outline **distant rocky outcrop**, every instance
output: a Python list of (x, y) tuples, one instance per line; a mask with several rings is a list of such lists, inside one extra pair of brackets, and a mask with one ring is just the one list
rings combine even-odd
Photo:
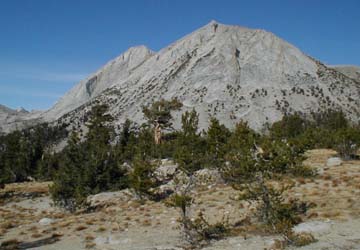
[(40, 116), (42, 112), (40, 111), (32, 111), (30, 112), (24, 109), (25, 108), (20, 108), (16, 110), (12, 109), (0, 104), (0, 133), (6, 133), (13, 130), (22, 129), (26, 127), (34, 125), (38, 123), (42, 120)]

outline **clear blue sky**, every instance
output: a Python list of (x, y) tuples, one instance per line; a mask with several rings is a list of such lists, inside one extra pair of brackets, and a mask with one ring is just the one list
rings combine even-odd
[(142, 0), (14, 0), (0, 0), (0, 103), (15, 108), (22, 106), (28, 109), (47, 109), (62, 95), (81, 79), (124, 51), (131, 46), (143, 44), (154, 50), (158, 50), (214, 19), (225, 24), (234, 24), (254, 28), (261, 28), (272, 32), (298, 47), (306, 53), (328, 64), (349, 64), (360, 65), (360, 0), (354, 0), (254, 0), (250, 1), (232, 0)]

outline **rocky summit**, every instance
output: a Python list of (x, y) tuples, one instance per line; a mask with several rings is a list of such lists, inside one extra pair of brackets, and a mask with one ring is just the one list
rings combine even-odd
[[(227, 25), (212, 21), (210, 23), (157, 52), (152, 51), (144, 46), (139, 46), (131, 48), (79, 83), (59, 100), (53, 107), (37, 116), (38, 120), (51, 122), (56, 121), (80, 124), (84, 115), (95, 102), (107, 103), (110, 107), (110, 112), (115, 118), (115, 124), (121, 124), (128, 118), (138, 123), (144, 122), (142, 107), (162, 98), (167, 99), (177, 98), (184, 104), (182, 110), (174, 112), (174, 128), (179, 127), (181, 112), (195, 108), (200, 115), (200, 128), (206, 128), (210, 117), (214, 116), (227, 126), (232, 127), (241, 119), (247, 121), (252, 128), (259, 130), (267, 123), (272, 123), (280, 119), (284, 114), (296, 112), (307, 113), (329, 109), (341, 109), (352, 121), (358, 121), (360, 116), (360, 85), (358, 73), (343, 67), (330, 67), (307, 55), (294, 46), (271, 33), (263, 30)], [(4, 124), (3, 115), (0, 122)]]

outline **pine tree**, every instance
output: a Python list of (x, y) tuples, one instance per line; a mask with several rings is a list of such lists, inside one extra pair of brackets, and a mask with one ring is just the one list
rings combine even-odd
[(294, 138), (302, 134), (306, 130), (307, 126), (307, 121), (298, 114), (294, 114), (290, 115), (287, 115), (283, 116), (282, 120), (276, 122), (271, 126), (270, 131), (272, 138), (281, 139), (287, 139)]
[(85, 171), (83, 172), (82, 179), (83, 184), (82, 187), (82, 192), (86, 195), (92, 194), (118, 187), (126, 186), (121, 184), (124, 180), (124, 170), (121, 166), (121, 163), (115, 158), (119, 155), (114, 152), (110, 142), (114, 139), (115, 132), (110, 123), (113, 119), (112, 115), (107, 114), (108, 109), (108, 105), (97, 105), (92, 108), (87, 126), (88, 130), (84, 144), (84, 147), (87, 153), (87, 160), (84, 164)]
[(234, 188), (240, 190), (243, 199), (250, 201), (255, 201), (258, 206), (258, 213), (260, 220), (275, 229), (280, 224), (289, 223), (290, 227), (299, 222), (298, 214), (302, 212), (301, 206), (306, 210), (306, 204), (292, 203), (286, 203), (282, 195), (288, 187), (274, 188), (268, 182), (275, 177), (289, 173), (299, 164), (303, 158), (299, 153), (286, 143), (279, 140), (274, 140), (271, 138), (262, 138), (249, 128), (245, 122), (240, 122), (237, 126), (228, 143), (229, 152), (225, 155), (229, 163), (224, 169), (224, 176), (227, 181), (232, 184)]
[(228, 162), (227, 166), (224, 166), (225, 172), (224, 170), (225, 176), (230, 182), (234, 181), (238, 182), (244, 179), (245, 180), (253, 175), (257, 168), (256, 159), (257, 151), (256, 146), (259, 141), (259, 136), (250, 128), (246, 122), (240, 121), (236, 126), (234, 131), (228, 141), (226, 148), (227, 154), (226, 152), (225, 158)]
[(182, 120), (181, 118), (182, 124), (182, 132), (185, 138), (186, 137), (190, 138), (192, 137), (196, 137), (197, 135), (199, 119), (199, 115), (194, 108), (191, 112), (186, 111), (182, 116)]
[(5, 182), (18, 182), (25, 181), (28, 175), (32, 174), (31, 161), (31, 154), (32, 150), (31, 143), (25, 135), (23, 131), (16, 131), (6, 136), (5, 141), (5, 149), (3, 154), (4, 162), (3, 161), (4, 169), (4, 177), (2, 177)]
[(208, 149), (207, 152), (207, 158), (209, 162), (209, 164), (214, 166), (215, 167), (220, 167), (223, 163), (226, 150), (225, 146), (229, 138), (231, 133), (230, 132), (224, 125), (219, 123), (217, 119), (213, 117), (210, 121), (210, 125), (207, 132), (207, 137), (206, 135)]
[(146, 197), (152, 198), (152, 194), (150, 190), (156, 186), (156, 181), (153, 177), (152, 175), (155, 169), (155, 165), (154, 165), (148, 160), (143, 158), (143, 156), (139, 155), (137, 156), (136, 156), (133, 162), (132, 170), (129, 175), (129, 183), (131, 188), (133, 189), (140, 199), (142, 199)]
[(141, 159), (146, 160), (152, 159), (157, 157), (157, 148), (153, 139), (153, 131), (145, 124), (143, 124), (139, 131), (137, 139), (137, 143), (135, 148), (136, 156)]
[(350, 125), (348, 120), (346, 118), (345, 113), (340, 110), (326, 110), (326, 111), (318, 113), (314, 113), (313, 115), (313, 119), (316, 127), (320, 127), (324, 129), (331, 130), (337, 130), (339, 129), (348, 127)]
[(120, 160), (129, 162), (132, 161), (136, 153), (137, 138), (137, 131), (132, 122), (128, 119), (127, 119), (123, 125), (121, 132), (120, 130), (119, 140), (115, 148), (115, 153), (117, 154), (117, 158)]
[(180, 132), (176, 142), (176, 148), (174, 157), (176, 162), (180, 164), (179, 165), (187, 174), (191, 174), (196, 171), (204, 167), (204, 159), (206, 148), (206, 141), (202, 138), (198, 132), (198, 128), (199, 116), (194, 108), (191, 112), (186, 111), (182, 116), (182, 129)]
[(132, 130), (132, 122), (128, 119), (127, 118), (123, 125), (122, 131), (121, 131), (119, 136), (120, 136), (119, 146), (120, 146), (123, 152), (125, 152), (124, 151), (126, 147), (129, 143), (133, 134), (134, 134)]
[(334, 134), (333, 148), (337, 151), (342, 158), (346, 160), (349, 160), (353, 158), (356, 158), (357, 152), (360, 147), (360, 128), (355, 126), (350, 126), (343, 128), (337, 130)]
[(159, 144), (161, 143), (162, 135), (162, 130), (171, 128), (172, 124), (171, 121), (172, 117), (171, 112), (173, 110), (178, 110), (182, 107), (182, 103), (180, 103), (177, 99), (173, 99), (169, 101), (162, 99), (161, 100), (154, 103), (149, 107), (143, 107), (143, 111), (144, 115), (148, 120), (149, 124), (153, 125), (154, 133), (154, 138), (155, 144)]
[(59, 168), (59, 154), (46, 150), (44, 152), (40, 161), (38, 161), (37, 168), (36, 179), (38, 179), (44, 181), (48, 181), (53, 179), (55, 175)]
[(55, 205), (62, 207), (70, 211), (75, 211), (75, 209), (82, 205), (85, 199), (80, 190), (79, 191), (79, 186), (81, 182), (82, 172), (84, 171), (83, 166), (86, 157), (85, 153), (80, 145), (80, 140), (76, 132), (72, 132), (68, 141), (68, 144), (63, 151), (62, 158), (60, 162), (59, 170), (55, 176), (52, 187), (50, 185), (50, 192)]
[(109, 145), (110, 141), (114, 135), (114, 129), (109, 123), (113, 121), (113, 117), (109, 114), (105, 114), (108, 110), (108, 105), (104, 104), (94, 106), (90, 112), (89, 121), (87, 124), (88, 130), (86, 137), (88, 143), (93, 143), (93, 146), (98, 146)]

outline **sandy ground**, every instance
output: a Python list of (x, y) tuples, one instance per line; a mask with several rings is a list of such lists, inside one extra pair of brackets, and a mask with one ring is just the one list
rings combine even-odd
[[(51, 206), (51, 201), (48, 195), (48, 183), (25, 183), (7, 185), (5, 190), (0, 190), (0, 196), (10, 192), (11, 197), (3, 198), (0, 204), (0, 243), (15, 239), (27, 243), (33, 243), (43, 239), (56, 238), (57, 242), (32, 248), (48, 250), (59, 249), (69, 250), (80, 249), (103, 249), (150, 250), (181, 249), (181, 240), (178, 221), (179, 211), (162, 203), (147, 201), (144, 205), (134, 200), (116, 202), (95, 212), (89, 213), (69, 214)], [(303, 219), (305, 223), (299, 226), (306, 231), (311, 231), (318, 241), (307, 246), (295, 249), (316, 249), (324, 250), (337, 249), (360, 249), (360, 161), (351, 161), (345, 162), (340, 166), (326, 168), (326, 160), (337, 153), (330, 150), (313, 150), (307, 153), (309, 157), (305, 163), (319, 170), (319, 175), (311, 179), (298, 178), (294, 179), (285, 179), (284, 182), (295, 184), (288, 192), (287, 196), (314, 203), (314, 205)], [(198, 187), (192, 210), (194, 215), (199, 211), (203, 211), (211, 222), (219, 221), (223, 216), (227, 217), (232, 224), (252, 214), (252, 207), (247, 203), (236, 200), (238, 193), (230, 187), (225, 185)], [(203, 249), (211, 250), (220, 249), (247, 249), (251, 250), (268, 249), (279, 236), (275, 235), (265, 235), (254, 232), (249, 232), (245, 230), (240, 230), (237, 235), (215, 242)], [(48, 223), (38, 223), (45, 218), (49, 218)]]

